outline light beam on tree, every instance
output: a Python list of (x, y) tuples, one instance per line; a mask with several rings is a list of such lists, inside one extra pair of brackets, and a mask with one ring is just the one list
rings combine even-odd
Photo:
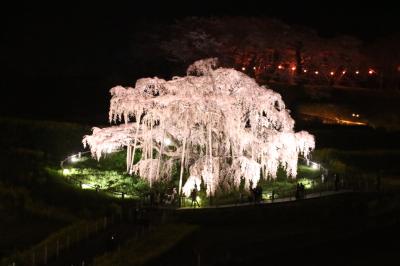
[[(192, 179), (201, 180), (205, 183), (208, 195), (212, 195), (220, 188), (238, 187), (243, 179), (247, 189), (251, 181), (254, 187), (260, 178), (260, 171), (265, 176), (276, 177), (277, 170), (281, 165), (290, 177), (295, 178), (297, 174), (297, 160), (299, 153), (306, 157), (315, 146), (314, 137), (306, 131), (294, 132), (294, 121), (282, 100), (281, 95), (264, 86), (259, 86), (254, 80), (243, 73), (230, 68), (217, 68), (217, 60), (212, 58), (197, 61), (188, 68), (187, 76), (174, 78), (168, 81), (156, 77), (139, 79), (134, 88), (117, 86), (110, 90), (112, 96), (109, 111), (110, 122), (123, 124), (102, 128), (94, 128), (92, 135), (85, 136), (83, 140), (84, 145), (89, 145), (93, 156), (98, 159), (108, 151), (127, 147), (127, 172), (137, 174), (151, 183), (171, 176), (173, 165), (180, 163), (179, 194), (182, 190), (184, 169), (188, 169)], [(134, 164), (136, 150), (142, 151), (140, 160)], [(153, 159), (154, 150), (159, 154), (158, 158)], [(130, 123), (134, 118), (136, 123)], [(168, 139), (168, 145), (163, 144)]]

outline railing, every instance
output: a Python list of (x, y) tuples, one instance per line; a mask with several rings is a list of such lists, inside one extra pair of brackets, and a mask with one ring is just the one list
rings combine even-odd
[(71, 155), (67, 157), (63, 160), (60, 163), (60, 165), (61, 169), (65, 169), (64, 167), (64, 163), (68, 161), (73, 162), (75, 158), (76, 159), (79, 160), (82, 156), (83, 155), (90, 153), (90, 151), (85, 151), (83, 152), (79, 152), (76, 154)]

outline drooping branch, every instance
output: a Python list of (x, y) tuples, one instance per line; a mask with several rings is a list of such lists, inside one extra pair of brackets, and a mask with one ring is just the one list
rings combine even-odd
[[(183, 139), (182, 150), (181, 163), (180, 172), (179, 183), (178, 190), (178, 194), (181, 195), (182, 189), (183, 176), (184, 166), (185, 155), (186, 147), (186, 142), (187, 140), (186, 133)], [(187, 125), (188, 117), (186, 114), (185, 123), (185, 131), (187, 131)]]
[[(95, 128), (92, 135), (84, 137), (83, 143), (89, 145), (93, 155), (98, 159), (105, 153), (127, 147), (127, 168), (130, 173), (136, 172), (151, 183), (156, 180), (171, 173), (172, 165), (180, 160), (179, 193), (183, 184), (185, 167), (189, 168), (190, 176), (197, 180), (204, 180), (209, 195), (215, 193), (218, 185), (224, 183), (240, 184), (241, 178), (256, 185), (260, 177), (260, 171), (266, 177), (276, 178), (277, 169), (281, 165), (285, 168), (289, 176), (295, 177), (297, 173), (297, 160), (299, 153), (306, 157), (315, 146), (314, 137), (305, 131), (294, 132), (294, 122), (279, 94), (263, 86), (259, 86), (254, 80), (242, 73), (233, 69), (216, 68), (216, 59), (196, 61), (188, 70), (188, 77), (176, 77), (169, 81), (156, 78), (139, 79), (134, 88), (125, 88), (118, 86), (111, 89), (112, 96), (109, 115), (110, 121), (115, 122), (124, 120), (125, 124), (101, 129)], [(139, 146), (142, 150), (142, 157), (134, 164), (135, 153)], [(153, 159), (153, 151), (158, 151), (158, 158)], [(134, 116), (136, 123), (129, 122)]]

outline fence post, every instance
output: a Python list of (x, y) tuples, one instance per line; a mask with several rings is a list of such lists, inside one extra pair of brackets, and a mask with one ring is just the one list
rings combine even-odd
[(199, 251), (197, 254), (197, 266), (200, 266), (201, 264), (201, 256)]
[(104, 217), (104, 221), (103, 225), (104, 229), (106, 229), (107, 223), (107, 217)]
[(47, 251), (48, 253), (47, 247), (47, 243), (45, 243), (44, 252), (44, 264), (47, 265)]
[(56, 256), (58, 259), (59, 253), (59, 241), (57, 238), (56, 245)]
[(77, 227), (76, 234), (76, 243), (77, 243), (81, 240), (79, 239), (80, 237), (79, 230)]

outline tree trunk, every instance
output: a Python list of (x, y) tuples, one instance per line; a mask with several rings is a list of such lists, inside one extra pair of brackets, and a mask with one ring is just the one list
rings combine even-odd
[[(185, 154), (186, 144), (186, 140), (187, 136), (186, 134), (183, 140), (182, 150), (180, 175), (178, 191), (178, 195), (181, 196), (182, 188), (183, 175), (184, 165)], [(188, 117), (186, 114), (185, 123), (185, 132), (183, 133), (187, 134), (188, 133), (187, 129), (187, 125)]]
[(152, 186), (153, 172), (153, 138), (152, 134), (153, 128), (153, 119), (151, 119), (150, 132), (151, 137), (150, 140), (151, 138), (150, 149), (150, 177), (149, 179), (150, 183), (150, 187)]
[(186, 145), (186, 136), (183, 140), (182, 151), (181, 164), (180, 171), (179, 188), (178, 194), (181, 195), (182, 187), (183, 172), (184, 168), (185, 151)]
[[(212, 131), (211, 122), (209, 125), (208, 135), (209, 141), (209, 163), (211, 175), (213, 172), (213, 167), (212, 150)], [(211, 195), (213, 190), (210, 186), (209, 191), (210, 191), (210, 195)], [(207, 182), (209, 184), (206, 184), (211, 186), (210, 181), (209, 179)]]
[(157, 169), (156, 179), (158, 180), (159, 178), (160, 168), (162, 155), (164, 146), (165, 130), (164, 128), (163, 133), (161, 141), (161, 145), (159, 155)]
[(137, 114), (136, 116), (136, 120), (137, 120), (136, 122), (137, 124), (135, 136), (134, 145), (133, 149), (130, 163), (129, 172), (131, 171), (134, 163), (135, 154), (137, 143), (137, 139), (139, 130), (140, 122), (140, 116), (139, 119)]
[(129, 172), (130, 163), (131, 157), (130, 159), (131, 155), (131, 147), (128, 143), (127, 149), (127, 153), (126, 164), (126, 170), (128, 174)]

